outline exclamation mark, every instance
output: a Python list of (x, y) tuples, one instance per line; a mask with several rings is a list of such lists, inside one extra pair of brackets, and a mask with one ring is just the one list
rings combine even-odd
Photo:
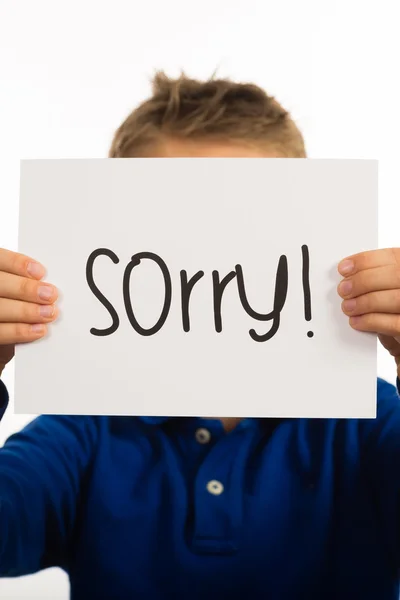
[[(303, 245), (301, 249), (302, 251), (303, 264), (302, 273), (303, 290), (304, 298), (304, 310), (305, 320), (309, 322), (312, 318), (311, 307), (311, 297), (309, 277), (309, 250), (307, 245)], [(308, 331), (307, 335), (310, 339), (314, 335), (313, 331)]]

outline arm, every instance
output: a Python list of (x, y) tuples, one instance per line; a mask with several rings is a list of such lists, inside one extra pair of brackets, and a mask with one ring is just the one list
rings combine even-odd
[[(77, 512), (77, 501), (80, 490), (88, 475), (97, 439), (96, 421), (89, 417), (43, 416), (34, 420), (20, 432), (11, 436), (0, 450), (0, 577), (29, 574), (51, 566), (66, 566)], [(8, 393), (0, 379), (0, 418), (4, 412), (8, 402)]]
[(362, 467), (371, 501), (372, 508), (377, 515), (386, 545), (394, 562), (394, 568), (400, 567), (400, 381), (398, 377), (396, 388), (382, 379), (378, 379), (378, 406), (376, 419), (368, 419), (359, 421), (362, 446)]
[[(67, 568), (77, 516), (77, 506), (89, 472), (97, 440), (97, 420), (89, 417), (56, 417), (44, 416), (36, 419), (19, 433), (10, 437), (0, 452), (0, 577), (27, 574), (54, 565)], [(44, 281), (45, 268), (30, 257), (0, 248), (0, 372), (12, 358), (16, 343), (29, 343), (44, 337), (50, 324), (57, 318), (58, 312), (56, 304), (58, 292), (54, 286)], [(0, 380), (0, 419), (8, 402), (8, 396), (4, 385)]]

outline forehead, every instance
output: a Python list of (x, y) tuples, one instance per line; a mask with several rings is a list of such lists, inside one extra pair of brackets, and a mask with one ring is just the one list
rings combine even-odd
[(151, 153), (151, 157), (160, 158), (164, 157), (167, 158), (203, 157), (228, 158), (267, 158), (282, 157), (282, 154), (272, 148), (263, 148), (243, 142), (235, 141), (214, 141), (180, 139), (166, 139), (161, 141)]

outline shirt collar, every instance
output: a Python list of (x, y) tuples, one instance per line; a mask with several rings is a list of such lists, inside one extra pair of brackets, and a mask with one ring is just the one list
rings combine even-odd
[(141, 416), (138, 418), (147, 424), (154, 425), (159, 425), (164, 423), (173, 418), (174, 417), (151, 417)]
[[(278, 425), (283, 422), (289, 420), (286, 418), (245, 418), (238, 425), (239, 429), (245, 428), (257, 425), (265, 426), (269, 427), (272, 425)], [(173, 421), (175, 419), (183, 419), (180, 417), (152, 417), (140, 416), (139, 419), (146, 424), (155, 426), (164, 424), (169, 421)], [(199, 418), (196, 417), (192, 417), (191, 420), (195, 420)]]

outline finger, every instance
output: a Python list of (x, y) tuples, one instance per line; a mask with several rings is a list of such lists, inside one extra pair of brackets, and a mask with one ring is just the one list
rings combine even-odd
[(5, 298), (43, 304), (53, 304), (58, 296), (57, 289), (53, 286), (44, 282), (34, 280), (12, 274), (4, 273), (0, 273), (0, 297)]
[(400, 289), (400, 268), (393, 265), (387, 265), (387, 266), (361, 271), (353, 276), (347, 278), (341, 281), (337, 288), (340, 296), (344, 298), (354, 298), (370, 292), (376, 291)]
[(384, 348), (388, 350), (391, 355), (400, 361), (400, 339), (397, 341), (395, 337), (378, 334), (379, 339)]
[(26, 323), (30, 324), (41, 323), (45, 323), (53, 321), (58, 317), (58, 309), (55, 304), (49, 305), (42, 305), (20, 301), (0, 298), (0, 308), (1, 322), (6, 323)]
[(5, 323), (0, 325), (0, 345), (31, 342), (41, 338), (47, 333), (47, 326), (44, 324), (32, 324), (32, 325), (20, 323)]
[(341, 261), (338, 266), (339, 273), (346, 277), (357, 273), (363, 270), (391, 265), (394, 266), (400, 267), (400, 248), (389, 248), (385, 249), (381, 249), (368, 251), (349, 256)]
[(355, 316), (370, 313), (379, 313), (400, 314), (400, 289), (395, 290), (372, 292), (362, 295), (356, 298), (349, 299), (342, 301), (342, 309), (345, 314), (351, 316)]
[(40, 279), (45, 276), (46, 271), (43, 265), (42, 265), (33, 259), (25, 255), (0, 248), (0, 271), (25, 277), (29, 277), (35, 279)]
[(363, 315), (350, 317), (349, 322), (352, 328), (362, 331), (371, 332), (375, 332), (383, 335), (397, 337), (395, 336), (400, 336), (400, 315), (396, 315), (377, 313), (371, 313)]

